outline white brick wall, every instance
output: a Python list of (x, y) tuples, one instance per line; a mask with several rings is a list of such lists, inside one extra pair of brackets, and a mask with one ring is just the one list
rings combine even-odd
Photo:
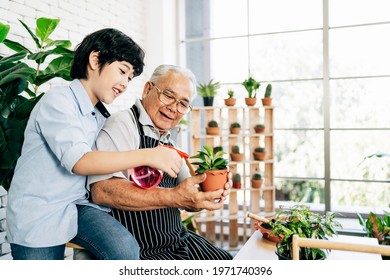
[[(146, 81), (154, 67), (161, 63), (177, 64), (171, 59), (176, 57), (177, 39), (172, 34), (176, 32), (175, 20), (171, 22), (171, 28), (164, 23), (164, 31), (170, 36), (166, 36), (160, 29), (162, 25), (158, 22), (174, 18), (175, 14), (176, 0), (109, 0), (105, 1), (85, 0), (0, 0), (0, 22), (10, 24), (11, 30), (8, 38), (21, 43), (32, 49), (36, 48), (27, 32), (17, 20), (21, 18), (30, 28), (35, 27), (35, 21), (37, 17), (59, 18), (61, 22), (53, 34), (53, 39), (70, 39), (74, 48), (87, 34), (105, 27), (117, 28), (131, 37), (146, 51), (146, 59), (147, 63), (144, 74), (134, 80), (130, 85), (127, 93), (118, 98), (109, 108), (111, 112), (129, 107), (134, 101), (134, 96), (139, 96)], [(7, 199), (5, 190), (0, 186), (0, 259), (11, 259), (9, 245), (5, 241), (5, 208)], [(169, 47), (162, 50), (161, 41), (167, 37), (172, 38), (170, 42), (165, 42)], [(0, 55), (8, 54), (11, 52), (5, 47), (0, 45)], [(170, 7), (169, 15), (162, 15), (161, 7)], [(60, 80), (51, 81), (50, 86), (64, 82)], [(159, 11), (151, 16), (151, 6)], [(150, 26), (156, 26), (155, 32)], [(46, 91), (49, 86), (41, 88)]]

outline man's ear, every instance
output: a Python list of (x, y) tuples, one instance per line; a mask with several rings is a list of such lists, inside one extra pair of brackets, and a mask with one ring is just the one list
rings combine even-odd
[(152, 89), (152, 83), (149, 81), (145, 83), (144, 88), (142, 95), (142, 97), (144, 97), (149, 94), (149, 93)]
[(92, 69), (90, 70), (95, 70), (99, 69), (99, 52), (97, 51), (92, 51), (89, 56), (89, 67)]

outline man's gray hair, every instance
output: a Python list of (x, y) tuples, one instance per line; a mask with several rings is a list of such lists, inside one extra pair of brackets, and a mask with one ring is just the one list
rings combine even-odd
[(165, 76), (168, 72), (172, 71), (178, 73), (179, 73), (187, 77), (190, 81), (190, 87), (192, 90), (192, 97), (191, 101), (192, 101), (196, 98), (197, 94), (197, 81), (195, 76), (191, 70), (187, 68), (174, 65), (169, 65), (165, 64), (157, 67), (154, 71), (150, 79), (151, 82), (156, 83)]

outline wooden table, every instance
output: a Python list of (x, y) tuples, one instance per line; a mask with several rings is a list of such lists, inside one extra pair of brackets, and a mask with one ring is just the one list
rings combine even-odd
[[(255, 231), (245, 244), (236, 255), (233, 260), (279, 260), (275, 252), (275, 243), (268, 240), (262, 237), (262, 235), (259, 231)], [(376, 254), (355, 252), (348, 251), (332, 250), (329, 254), (327, 260), (380, 260), (382, 259), (380, 254)], [(368, 245), (379, 244), (376, 238), (359, 237), (353, 236), (341, 235), (329, 239), (331, 240), (354, 243), (364, 244)]]

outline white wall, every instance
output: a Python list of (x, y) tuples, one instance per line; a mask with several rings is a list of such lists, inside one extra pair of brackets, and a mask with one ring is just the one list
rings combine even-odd
[[(177, 56), (176, 11), (176, 0), (108, 0), (104, 1), (88, 0), (0, 0), (0, 22), (11, 25), (9, 39), (22, 43), (33, 50), (35, 46), (26, 30), (22, 26), (17, 19), (23, 20), (30, 28), (35, 27), (35, 20), (40, 17), (57, 18), (61, 19), (59, 25), (53, 34), (53, 39), (70, 39), (74, 47), (89, 33), (105, 27), (114, 27), (132, 37), (146, 52), (144, 73), (130, 84), (128, 92), (117, 99), (110, 107), (111, 112), (127, 108), (134, 102), (134, 96), (140, 96), (144, 84), (150, 76), (154, 68), (163, 63), (178, 64)], [(0, 259), (11, 259), (9, 244), (5, 243), (5, 210), (7, 199), (4, 189), (0, 186)], [(5, 47), (0, 45), (0, 55), (8, 54), (11, 52)], [(55, 80), (51, 85), (64, 82)]]

